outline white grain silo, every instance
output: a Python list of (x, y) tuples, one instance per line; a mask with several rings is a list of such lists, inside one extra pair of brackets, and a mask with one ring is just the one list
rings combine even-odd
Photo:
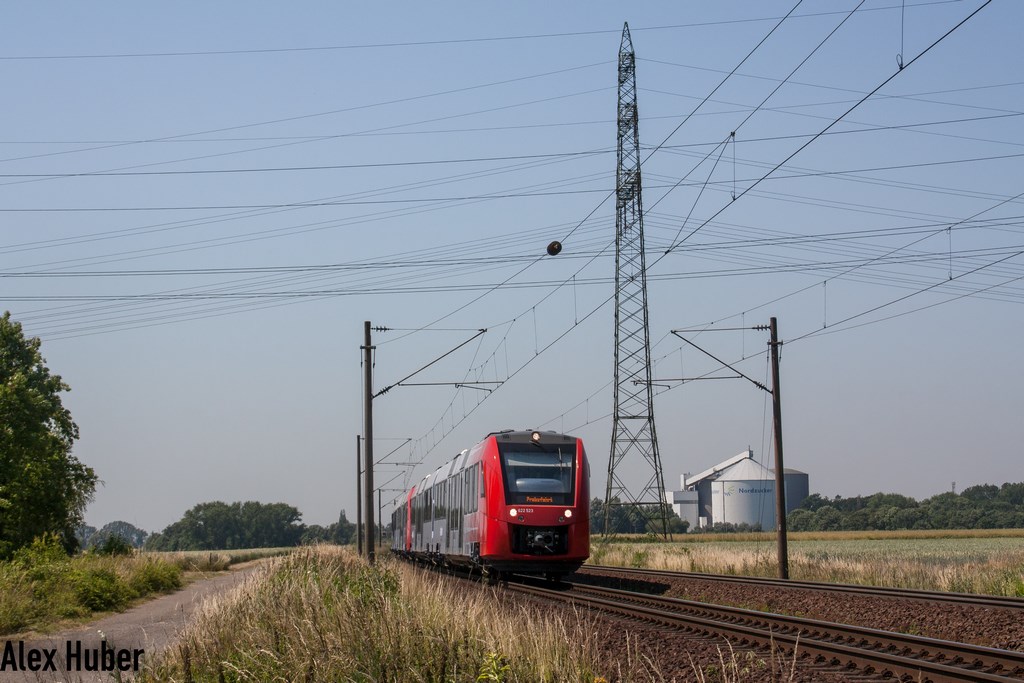
[[(748, 450), (692, 477), (684, 477), (683, 490), (697, 492), (698, 526), (710, 526), (716, 523), (745, 524), (767, 530), (775, 529), (775, 489), (774, 472), (753, 460), (753, 450)], [(809, 479), (806, 473), (786, 468), (785, 474), (787, 514), (801, 504), (809, 493)]]

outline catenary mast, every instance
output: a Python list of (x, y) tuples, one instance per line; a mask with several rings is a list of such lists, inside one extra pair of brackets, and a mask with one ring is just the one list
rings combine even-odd
[[(605, 534), (611, 533), (612, 508), (617, 505), (627, 506), (634, 522), (652, 523), (647, 526), (664, 536), (668, 535), (667, 507), (664, 482), (655, 427), (651, 373), (646, 273), (641, 192), (641, 171), (634, 52), (627, 23), (622, 34), (618, 63), (616, 213), (615, 343), (613, 425), (605, 502)], [(638, 474), (647, 481), (641, 488), (627, 486), (620, 476), (628, 471), (631, 478)]]

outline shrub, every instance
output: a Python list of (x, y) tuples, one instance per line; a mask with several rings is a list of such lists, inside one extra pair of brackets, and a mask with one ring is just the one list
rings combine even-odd
[(492, 652), (488, 652), (485, 656), (476, 679), (478, 683), (503, 683), (511, 671), (511, 667), (507, 662), (506, 658), (498, 653)]
[(122, 609), (133, 599), (157, 592), (166, 592), (180, 587), (182, 582), (182, 568), (160, 557), (106, 556), (91, 552), (71, 557), (66, 555), (57, 536), (37, 538), (31, 545), (17, 551), (10, 561), (0, 561), (0, 635), (29, 629), (44, 630), (59, 619), (88, 617), (92, 612)]
[(31, 619), (33, 603), (32, 587), (26, 576), (24, 571), (12, 563), (0, 563), (0, 633), (10, 633), (21, 629), (27, 625)]
[(31, 544), (16, 551), (13, 558), (13, 563), (24, 568), (33, 568), (43, 566), (49, 566), (67, 562), (69, 557), (63, 546), (60, 538), (57, 534), (49, 533), (35, 538)]
[(133, 592), (137, 595), (144, 595), (149, 593), (169, 591), (181, 587), (182, 572), (179, 566), (164, 562), (148, 560), (131, 568), (130, 577), (128, 581)]
[(95, 548), (95, 552), (100, 555), (113, 556), (125, 556), (134, 554), (134, 547), (120, 535), (114, 534), (109, 536), (105, 539)]
[(129, 590), (126, 584), (110, 569), (99, 567), (87, 567), (74, 570), (70, 576), (75, 596), (79, 604), (92, 611), (105, 611), (115, 609), (124, 605), (130, 597)]

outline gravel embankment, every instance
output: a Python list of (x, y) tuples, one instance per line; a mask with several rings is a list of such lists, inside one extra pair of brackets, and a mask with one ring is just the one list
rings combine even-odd
[[(1020, 650), (1024, 645), (1024, 620), (1019, 610), (951, 605), (898, 598), (860, 597), (802, 589), (751, 587), (720, 582), (667, 577), (661, 581), (644, 575), (624, 576), (583, 568), (572, 579), (576, 581), (673, 597), (863, 626), (1005, 649)], [(792, 658), (779, 657), (764, 659), (765, 653), (749, 654), (745, 649), (730, 653), (729, 647), (721, 642), (680, 635), (669, 630), (602, 618), (598, 641), (609, 660), (627, 663), (639, 657), (648, 657), (665, 681), (701, 680), (695, 669), (702, 671), (708, 680), (720, 680), (720, 652), (726, 662), (736, 661), (742, 669), (738, 677), (727, 676), (724, 680), (825, 682), (872, 679), (836, 669), (823, 669), (799, 659), (791, 678)], [(635, 649), (627, 651), (626, 633), (630, 634)], [(617, 679), (630, 680), (610, 671)]]

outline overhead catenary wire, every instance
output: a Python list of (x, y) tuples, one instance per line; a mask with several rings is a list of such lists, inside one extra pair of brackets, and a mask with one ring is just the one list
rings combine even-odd
[[(574, 281), (575, 277), (573, 274), (573, 279)], [(838, 133), (840, 131), (834, 131)], [(711, 227), (710, 224), (709, 227)]]
[[(344, 44), (339, 45), (263, 48), (150, 52), (110, 53), (47, 55), (0, 55), (0, 61), (90, 60), (97, 59), (126, 59), (267, 54), (297, 52), (317, 52), (436, 46), (441, 45), (464, 44), (565, 38), (617, 34), (617, 29), (596, 29), (587, 31), (575, 31), (445, 39)], [(760, 17), (635, 27), (634, 31), (638, 32), (701, 28), (724, 25), (754, 23), (777, 20), (779, 16)], [(929, 0), (925, 2), (912, 3), (911, 7), (920, 7), (948, 4), (959, 0)], [(797, 18), (809, 18), (826, 16), (841, 13), (834, 11), (826, 11), (801, 14)], [(889, 5), (869, 9), (873, 11), (884, 11), (903, 6)]]
[[(917, 56), (913, 57), (915, 58), (911, 60), (911, 62), (917, 59), (937, 44), (946, 36), (948, 36), (956, 27), (952, 28), (954, 29), (949, 29), (951, 30), (944, 35), (944, 36), (934, 43), (928, 48)], [(806, 144), (802, 146), (801, 146), (798, 151), (786, 159), (785, 161), (787, 161), (793, 158), (798, 153), (806, 146)], [(968, 17), (975, 15), (973, 14), (978, 12), (976, 11), (980, 11), (981, 7), (980, 6), (977, 10)], [(809, 140), (807, 144), (811, 142), (815, 139), (817, 139), (817, 136), (816, 136)], [(884, 83), (877, 88), (876, 87), (876, 91), (886, 84)], [(967, 19), (964, 19), (964, 22), (960, 22), (962, 23), (956, 26), (962, 26)], [(1013, 255), (1006, 257), (1008, 259), (1013, 257)], [(714, 214), (716, 215), (711, 218), (716, 218), (718, 214)], [(843, 118), (841, 116), (840, 119), (837, 119), (837, 122)], [(887, 81), (892, 79), (889, 79), (885, 82), (889, 82)], [(1005, 260), (1007, 259), (1003, 259), (1001, 260)], [(778, 165), (781, 166), (781, 164)], [(983, 4), (982, 7), (984, 6)], [(866, 100), (866, 95), (865, 98)]]
[[(823, 134), (841, 121), (849, 114), (904, 71), (902, 68), (880, 83), (824, 128), (775, 165), (770, 171), (743, 190), (737, 198), (742, 197), (809, 146)], [(933, 49), (954, 32), (990, 4), (991, 0), (986, 1), (907, 62), (903, 67), (909, 67)], [(675, 246), (667, 250), (670, 252), (727, 209), (729, 205), (727, 203), (703, 223), (695, 228)], [(652, 265), (656, 265), (661, 256)]]
[[(274, 119), (205, 130), (161, 136), (150, 139), (104, 144), (97, 147), (2, 159), (0, 163), (108, 149), (119, 147), (193, 137), (279, 124), (352, 112), (462, 93), (491, 87), (567, 73), (598, 66), (605, 62), (600, 62), (592, 64), (570, 67), (557, 70), (429, 93), (409, 96), (384, 101)], [(301, 139), (284, 141), (271, 145), (204, 156), (106, 170), (111, 172), (162, 164), (225, 156), (240, 153), (288, 147), (313, 141)], [(371, 129), (362, 133), (377, 132), (472, 115), (481, 112), (471, 112), (393, 126)], [(315, 141), (347, 137), (354, 134), (350, 132), (316, 138)], [(561, 99), (577, 95), (558, 95), (551, 99)], [(508, 107), (500, 107), (489, 111), (501, 110)], [(522, 103), (511, 106), (526, 106)], [(1, 186), (13, 183), (0, 183)]]

